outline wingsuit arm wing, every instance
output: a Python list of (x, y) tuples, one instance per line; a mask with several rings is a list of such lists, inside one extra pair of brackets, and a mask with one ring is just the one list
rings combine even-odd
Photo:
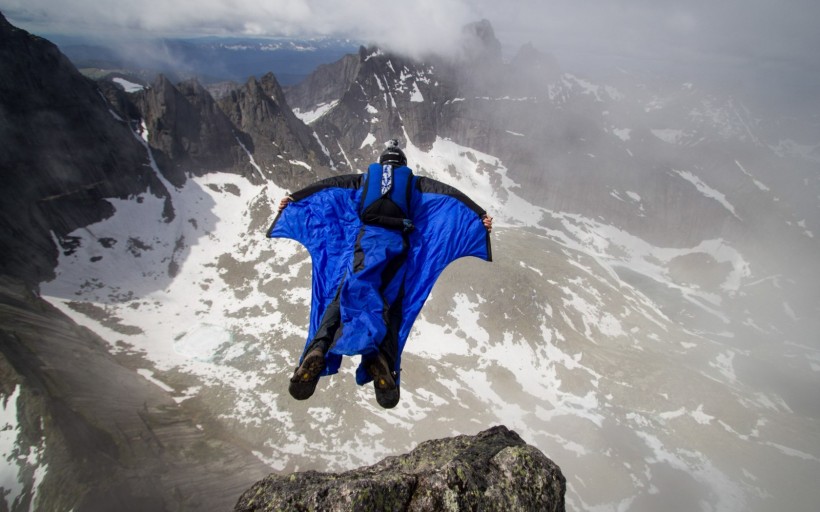
[(298, 201), (308, 197), (317, 192), (330, 188), (353, 189), (359, 188), (362, 179), (364, 175), (360, 174), (347, 174), (327, 178), (316, 182), (289, 195), (294, 201)]
[(357, 209), (360, 193), (359, 188), (363, 174), (337, 176), (319, 181), (290, 195), (293, 201), (278, 214), (268, 232), (270, 238), (288, 238), (303, 244), (309, 253), (312, 263), (312, 287), (310, 321), (308, 341), (314, 337), (325, 311), (334, 297), (345, 271), (345, 266), (351, 259), (357, 233), (361, 224)]
[(410, 236), (410, 253), (408, 257), (402, 309), (402, 320), (398, 338), (400, 355), (415, 320), (439, 276), (448, 264), (461, 257), (472, 256), (492, 262), (492, 254), (489, 234), (481, 220), (487, 212), (458, 189), (427, 177), (418, 177), (416, 185), (417, 190), (412, 203), (412, 217), (416, 229)]
[[(349, 174), (327, 178), (314, 183), (289, 195), (292, 200), (289, 206), (279, 212), (268, 231), (268, 236), (272, 238), (290, 238), (302, 243), (313, 255), (314, 246), (323, 244), (324, 236), (317, 236), (322, 232), (309, 229), (307, 223), (311, 223), (310, 227), (315, 228), (324, 225), (335, 224), (340, 226), (338, 221), (344, 222), (350, 220), (348, 215), (341, 215), (349, 209), (345, 201), (357, 193), (363, 174)], [(322, 219), (323, 214), (332, 214), (328, 219)], [(327, 226), (331, 229), (337, 226)], [(336, 204), (340, 202), (345, 204)]]
[(419, 177), (417, 181), (417, 187), (420, 192), (425, 193), (433, 193), (447, 196), (458, 200), (465, 204), (470, 209), (476, 213), (481, 219), (487, 212), (465, 194), (459, 190), (452, 186), (428, 177)]
[(418, 177), (416, 187), (421, 194), (416, 196), (413, 206), (413, 218), (416, 225), (422, 224), (428, 232), (426, 238), (430, 240), (442, 242), (434, 235), (438, 232), (449, 231), (458, 238), (444, 252), (448, 260), (445, 264), (464, 256), (473, 256), (492, 261), (491, 243), (489, 233), (480, 221), (488, 213), (464, 193), (454, 187), (428, 177)]

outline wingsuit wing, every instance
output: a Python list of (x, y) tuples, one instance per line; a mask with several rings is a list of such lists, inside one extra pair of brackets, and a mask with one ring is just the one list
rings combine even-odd
[(400, 357), (413, 324), (436, 281), (447, 265), (461, 257), (472, 256), (492, 262), (490, 237), (481, 220), (486, 212), (463, 193), (450, 186), (426, 177), (418, 177), (417, 182), (418, 193), (413, 196), (412, 212), (415, 229), (409, 238), (410, 248), (406, 265), (401, 325), (398, 334), (398, 356), (395, 369), (400, 369)]
[[(270, 238), (289, 238), (301, 243), (309, 252), (312, 263), (312, 290), (308, 342), (313, 339), (328, 306), (333, 300), (345, 273), (346, 265), (352, 258), (357, 234), (361, 225), (357, 207), (359, 203), (361, 175), (344, 175), (323, 180), (292, 195), (293, 201), (277, 216), (268, 232)], [(337, 367), (340, 361), (328, 361)]]
[[(417, 177), (411, 203), (414, 231), (408, 235), (408, 253), (402, 269), (396, 272), (394, 281), (388, 284), (389, 294), (398, 298), (391, 308), (390, 319), (399, 325), (395, 333), (396, 353), (391, 354), (395, 370), (399, 372), (401, 355), (413, 324), (437, 279), (449, 263), (461, 257), (474, 256), (488, 261), (492, 259), (489, 235), (480, 220), (486, 212), (457, 189), (429, 178)], [(362, 224), (358, 212), (361, 196), (360, 186), (363, 175), (346, 175), (321, 181), (292, 195), (294, 201), (278, 215), (268, 233), (271, 238), (290, 238), (303, 244), (310, 254), (313, 266), (310, 324), (307, 344), (314, 338), (328, 305), (332, 302), (354, 255), (356, 240)], [(342, 357), (329, 353), (325, 374), (335, 373)], [(361, 366), (357, 372), (357, 383), (362, 384), (370, 380)]]

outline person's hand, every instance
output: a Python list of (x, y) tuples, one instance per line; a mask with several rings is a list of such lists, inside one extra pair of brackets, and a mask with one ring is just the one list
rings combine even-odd
[(487, 214), (486, 214), (482, 217), (482, 221), (484, 226), (488, 232), (492, 232), (492, 226), (493, 218)]
[(289, 196), (285, 196), (287, 197), (282, 198), (279, 204), (279, 208), (278, 211), (280, 212), (285, 209), (289, 203), (293, 201), (293, 199)]

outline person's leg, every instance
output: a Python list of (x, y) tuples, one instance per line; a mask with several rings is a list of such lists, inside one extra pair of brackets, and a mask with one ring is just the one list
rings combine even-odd
[(334, 298), (327, 307), (322, 317), (322, 319), (312, 341), (306, 345), (303, 356), (318, 348), (326, 354), (334, 342), (341, 323), (340, 291), (343, 283), (341, 284)]
[(320, 374), (324, 371), (326, 365), (324, 352), (318, 346), (303, 356), (300, 366), (295, 371), (292, 377), (290, 378), (289, 391), (292, 397), (298, 400), (304, 400), (312, 396), (318, 383)]
[(377, 401), (382, 408), (393, 408), (399, 402), (400, 394), (399, 387), (396, 380), (397, 374), (392, 369), (385, 356), (382, 352), (377, 352), (375, 355), (363, 356), (362, 366), (369, 376), (373, 380), (375, 393)]
[(386, 312), (386, 333), (378, 348), (378, 352), (363, 357), (362, 368), (366, 375), (362, 375), (359, 379), (366, 381), (368, 376), (373, 380), (377, 402), (384, 408), (393, 408), (398, 403), (400, 398), (398, 358), (398, 333), (401, 326), (402, 314), (403, 284), (403, 275), (394, 277), (400, 280), (398, 287), (398, 292), (394, 291), (388, 294), (390, 305)]
[(379, 346), (387, 333), (387, 313), (388, 305), (383, 294), (383, 275), (393, 260), (404, 252), (404, 241), (400, 232), (372, 226), (365, 226), (358, 240), (355, 260), (352, 267), (352, 272), (345, 281), (340, 291), (341, 325), (341, 334), (329, 351), (341, 355), (375, 355), (379, 350)]
[(399, 358), (398, 349), (398, 341), (399, 331), (402, 321), (402, 297), (398, 296), (391, 304), (387, 312), (387, 332), (382, 342), (379, 346), (379, 350), (384, 356), (387, 361), (390, 368), (395, 375), (394, 377), (398, 383), (398, 374), (400, 370), (396, 364)]
[(400, 397), (398, 358), (398, 338), (402, 320), (402, 304), (404, 292), (404, 274), (408, 248), (408, 240), (403, 235), (401, 250), (385, 265), (381, 275), (380, 292), (387, 307), (384, 313), (386, 328), (385, 336), (378, 345), (378, 353), (363, 358), (362, 366), (369, 377), (373, 380), (375, 393), (377, 401), (382, 408), (393, 408), (398, 404)]
[(298, 400), (308, 399), (314, 392), (320, 377), (327, 365), (325, 357), (332, 344), (341, 324), (340, 309), (340, 294), (338, 289), (336, 295), (324, 312), (322, 320), (312, 341), (307, 344), (300, 359), (300, 363), (290, 379), (289, 391), (292, 396)]

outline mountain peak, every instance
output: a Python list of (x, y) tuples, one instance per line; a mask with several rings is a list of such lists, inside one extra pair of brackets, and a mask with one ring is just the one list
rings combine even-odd
[(487, 43), (492, 43), (497, 42), (491, 22), (487, 19), (483, 19), (475, 22), (469, 23), (462, 28), (462, 33), (468, 35), (472, 35)]
[(0, 37), (4, 38), (10, 33), (16, 31), (22, 32), (22, 30), (12, 25), (7, 19), (1, 11), (0, 13)]
[(535, 47), (530, 41), (520, 47), (518, 51), (510, 62), (511, 68), (522, 74), (527, 78), (526, 82), (535, 83), (549, 83), (557, 79), (560, 75), (560, 67), (557, 61), (551, 54), (543, 52)]
[(478, 60), (486, 60), (490, 61), (501, 60), (501, 43), (495, 36), (494, 30), (491, 23), (485, 19), (465, 25), (462, 29), (461, 40), (461, 49), (464, 57), (469, 61)]

